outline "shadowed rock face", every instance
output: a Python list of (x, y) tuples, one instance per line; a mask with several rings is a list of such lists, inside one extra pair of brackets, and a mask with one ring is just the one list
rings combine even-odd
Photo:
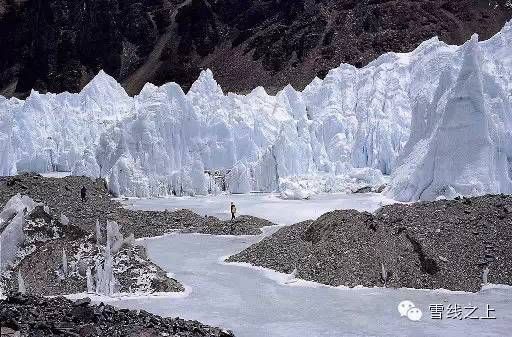
[(130, 94), (136, 94), (147, 81), (157, 84), (175, 81), (187, 89), (197, 77), (201, 68), (210, 67), (225, 90), (243, 92), (262, 84), (272, 92), (291, 82), (298, 89), (310, 82), (316, 75), (322, 77), (330, 69), (344, 62), (361, 67), (387, 51), (405, 52), (410, 51), (423, 41), (436, 35), (448, 43), (461, 43), (477, 32), (485, 39), (496, 33), (512, 15), (512, 10), (504, 5), (506, 1), (452, 0), (389, 1), (375, 0), (131, 0), (0, 0), (0, 93), (7, 96), (26, 96), (32, 88), (45, 92), (78, 91), (102, 68), (122, 83)]

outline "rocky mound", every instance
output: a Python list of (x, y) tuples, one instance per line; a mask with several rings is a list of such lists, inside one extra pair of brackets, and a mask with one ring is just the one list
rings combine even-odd
[[(45, 203), (53, 213), (58, 215), (63, 214), (72, 222), (88, 233), (94, 232), (97, 219), (102, 223), (108, 220), (115, 221), (121, 225), (121, 231), (126, 235), (134, 234), (135, 238), (159, 236), (180, 230), (213, 234), (253, 235), (262, 233), (259, 228), (273, 224), (268, 221), (253, 217), (244, 216), (237, 219), (234, 224), (211, 217), (207, 219), (189, 210), (165, 211), (137, 211), (124, 208), (120, 202), (113, 200), (103, 179), (93, 180), (89, 178), (72, 176), (61, 178), (48, 178), (35, 174), (23, 174), (18, 176), (8, 177), (0, 177), (0, 208), (13, 196), (17, 194), (28, 195), (36, 201)], [(80, 196), (80, 190), (83, 185), (87, 188), (87, 202), (82, 202)], [(229, 230), (232, 226), (234, 230)]]
[(483, 282), (512, 285), (512, 244), (512, 196), (496, 195), (447, 201), (423, 202), (410, 205), (397, 204), (384, 207), (374, 214), (351, 211), (337, 211), (326, 214), (310, 224), (306, 222), (282, 229), (264, 240), (229, 258), (229, 262), (246, 262), (288, 273), (296, 270), (296, 277), (335, 286), (378, 286), (479, 291)]
[(133, 311), (124, 309), (120, 309), (107, 305), (91, 305), (89, 299), (80, 300), (75, 302), (70, 301), (64, 298), (45, 298), (16, 294), (11, 294), (6, 300), (0, 300), (0, 324), (2, 336), (10, 334), (21, 333), (22, 336), (32, 337), (57, 336), (91, 336), (112, 337), (116, 336), (129, 337), (185, 336), (190, 337), (225, 337), (234, 336), (232, 332), (207, 326), (195, 321), (188, 321), (177, 318), (164, 318), (150, 314), (142, 310)]
[(136, 237), (153, 237), (168, 234), (173, 232), (188, 233), (198, 233), (214, 235), (257, 235), (262, 234), (261, 228), (267, 226), (276, 225), (267, 220), (245, 215), (240, 216), (233, 220), (228, 220), (224, 221), (212, 216), (203, 217), (189, 210), (185, 209), (170, 212), (166, 211), (161, 212), (155, 211), (135, 211), (120, 209), (121, 219), (125, 219), (125, 231), (130, 231), (134, 233)]
[(233, 220), (221, 221), (213, 217), (207, 217), (207, 225), (199, 230), (199, 233), (215, 235), (257, 235), (262, 234), (261, 228), (274, 225), (272, 222), (252, 216), (242, 215)]
[(411, 51), (425, 40), (436, 35), (446, 42), (460, 44), (476, 32), (487, 38), (495, 34), (512, 15), (509, 0), (461, 0), (398, 0), (394, 1), (326, 0), (311, 1), (301, 0), (122, 0), (98, 0), (87, 2), (76, 0), (49, 0), (45, 1), (0, 1), (0, 44), (3, 48), (0, 58), (0, 93), (7, 95), (25, 96), (33, 89), (53, 92), (78, 91), (101, 69), (116, 78), (132, 94), (138, 93), (146, 82), (160, 84), (174, 80), (187, 89), (198, 76), (201, 68), (211, 67), (223, 89), (231, 91), (248, 91), (261, 84), (271, 92), (290, 83), (300, 89), (317, 75), (323, 77), (327, 71), (344, 62), (361, 67), (387, 51), (404, 52)]

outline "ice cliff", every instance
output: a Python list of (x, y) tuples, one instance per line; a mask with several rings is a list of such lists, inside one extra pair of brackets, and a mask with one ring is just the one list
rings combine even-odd
[(456, 195), (476, 195), (488, 193), (512, 193), (512, 183), (509, 163), (512, 158), (511, 135), (512, 111), (510, 105), (510, 91), (504, 90), (490, 73), (485, 71), (484, 60), (476, 35), (459, 50), (463, 62), (458, 69), (445, 68), (433, 101), (426, 107), (421, 107), (413, 112), (414, 127), (407, 147), (411, 151), (404, 151), (401, 159), (403, 163), (394, 173), (392, 182), (391, 195), (398, 200), (432, 199), (442, 195), (449, 197)]
[(436, 38), (426, 41), (409, 54), (388, 53), (361, 69), (344, 64), (330, 71), (324, 80), (316, 79), (301, 93), (289, 86), (274, 96), (267, 94), (263, 88), (257, 88), (247, 95), (225, 94), (216, 82), (211, 71), (204, 70), (187, 94), (172, 82), (159, 87), (147, 84), (139, 95), (131, 98), (115, 80), (102, 71), (78, 94), (40, 94), (34, 91), (25, 101), (0, 98), (0, 174), (10, 174), (28, 170), (37, 172), (67, 170), (79, 175), (107, 178), (111, 190), (116, 194), (131, 196), (202, 194), (215, 193), (222, 189), (237, 193), (292, 190), (286, 196), (309, 195), (296, 190), (306, 187), (315, 192), (343, 191), (353, 185), (382, 183), (382, 175), (393, 175), (389, 195), (401, 200), (431, 199), (446, 193), (475, 194), (510, 191), (509, 164), (512, 78), (512, 23), (493, 38), (483, 43), (473, 39), (461, 47), (447, 45)]

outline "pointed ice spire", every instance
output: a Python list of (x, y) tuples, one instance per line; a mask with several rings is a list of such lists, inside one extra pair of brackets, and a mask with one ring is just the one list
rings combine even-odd
[(187, 95), (190, 96), (199, 95), (214, 96), (212, 95), (222, 96), (224, 95), (222, 90), (214, 78), (213, 73), (210, 69), (206, 69), (201, 72), (197, 80), (192, 84), (190, 89)]
[(99, 221), (97, 218), (96, 223), (96, 235), (95, 233), (96, 238), (97, 246), (100, 247), (102, 242), (101, 230)]
[(110, 92), (114, 92), (120, 94), (124, 93), (127, 96), (126, 92), (122, 86), (111, 76), (107, 74), (104, 70), (100, 70), (96, 76), (82, 89), (81, 93), (93, 96), (98, 95), (104, 95), (106, 91)]
[(95, 291), (98, 295), (100, 292), (100, 278), (101, 272), (100, 270), (101, 266), (98, 260), (95, 260)]
[(251, 91), (248, 96), (255, 97), (265, 97), (269, 96), (267, 92), (264, 87), (260, 86), (258, 86)]
[(108, 181), (108, 189), (111, 194), (115, 197), (119, 197), (120, 195), (120, 188), (118, 178), (117, 170), (111, 170), (111, 172)]
[(315, 86), (323, 84), (321, 83), (324, 81), (317, 76), (315, 76), (315, 77), (310, 84), (311, 85)]
[(89, 293), (93, 293), (94, 291), (94, 283), (90, 267), (88, 267), (86, 272), (87, 284), (87, 292)]
[(30, 89), (30, 93), (25, 101), (26, 102), (30, 103), (28, 104), (33, 104), (37, 102), (42, 98), (40, 97), (46, 97), (45, 95), (41, 95), (38, 91), (34, 89)]
[(24, 280), (21, 273), (21, 270), (18, 270), (18, 277), (17, 275), (18, 283), (18, 292), (22, 294), (24, 294), (26, 293), (26, 289)]
[[(429, 178), (430, 187), (425, 189), (422, 193), (426, 199), (435, 197), (435, 191), (446, 189), (450, 186), (461, 186), (455, 191), (466, 195), (482, 193), (475, 190), (477, 188), (486, 190), (494, 184), (494, 148), (491, 141), (489, 131), (489, 119), (488, 112), (484, 104), (485, 98), (483, 86), (482, 61), (478, 36), (474, 35), (462, 48), (463, 62), (453, 88), (448, 93), (448, 99), (441, 112), (440, 123), (434, 134), (429, 157), (432, 162), (433, 168), (433, 178)], [(480, 181), (476, 186), (473, 181)]]
[(391, 191), (395, 199), (403, 201), (434, 199), (440, 195), (450, 195), (454, 193), (465, 195), (478, 195), (488, 193), (509, 193), (512, 189), (512, 182), (509, 177), (507, 159), (491, 137), (491, 132), (497, 129), (494, 120), (485, 103), (486, 99), (484, 88), (481, 53), (477, 34), (461, 48), (463, 60), (458, 76), (451, 87), (439, 101), (438, 106), (431, 106), (431, 118), (437, 118), (436, 125), (428, 142), (419, 147), (405, 160), (403, 168), (395, 170)]
[[(457, 83), (453, 94), (458, 98), (471, 98), (475, 95), (483, 95), (482, 70), (482, 59), (480, 47), (478, 40), (478, 35), (474, 34), (471, 39), (462, 47), (463, 53), (463, 62), (458, 76)], [(480, 105), (476, 108), (483, 108), (483, 100)]]
[(381, 261), (381, 278), (385, 286), (387, 285), (388, 277), (388, 273), (383, 263)]
[(119, 226), (116, 221), (107, 221), (107, 242), (110, 242), (110, 245), (112, 253), (115, 254), (119, 251), (123, 243), (124, 239), (124, 238), (120, 231)]
[(312, 82), (307, 85), (302, 92), (302, 93), (305, 97), (309, 97), (316, 94), (320, 89), (322, 86), (324, 81), (318, 77), (315, 77), (312, 81)]
[(307, 115), (306, 109), (306, 105), (302, 97), (302, 94), (296, 90), (292, 85), (288, 84), (282, 91), (278, 93), (277, 98), (278, 96), (278, 101), (282, 104), (289, 115), (293, 116), (294, 119), (306, 119)]
[(148, 82), (144, 84), (144, 85), (137, 97), (142, 99), (145, 100), (153, 98), (154, 95), (157, 94), (160, 88), (152, 83)]
[(121, 117), (132, 109), (133, 105), (133, 99), (129, 96), (121, 85), (113, 78), (101, 70), (82, 90), (79, 95), (84, 112), (102, 117), (107, 116), (120, 118)]
[(487, 265), (484, 270), (482, 272), (482, 284), (484, 285), (488, 284), (488, 280), (489, 268)]
[(2, 271), (3, 260), (2, 259), (2, 241), (1, 232), (0, 234), (0, 275)]
[(62, 251), (62, 268), (64, 276), (65, 277), (69, 276), (68, 275), (68, 263), (67, 256), (64, 248)]
[[(468, 138), (469, 142), (477, 135), (489, 140), (488, 129), (487, 112), (484, 103), (484, 98), (482, 67), (482, 61), (478, 36), (476, 34), (462, 47), (463, 57), (463, 62), (454, 86), (449, 95), (448, 101), (444, 109), (444, 113), (441, 119), (440, 133), (447, 133), (457, 141)], [(456, 137), (455, 133), (460, 134), (460, 137)], [(458, 133), (457, 130), (464, 130)], [(472, 151), (475, 149), (467, 149)]]
[(290, 84), (287, 84), (283, 89), (284, 92), (289, 93), (290, 93), (290, 92), (295, 94), (299, 92)]
[(96, 260), (96, 291), (98, 294), (111, 295), (112, 293), (113, 281), (115, 284), (115, 278), (113, 272), (113, 260), (111, 250), (111, 242), (107, 236), (107, 243), (105, 248), (104, 257), (104, 261), (103, 266)]
[(174, 82), (170, 82), (165, 84), (160, 87), (163, 91), (167, 92), (168, 95), (172, 97), (185, 97), (186, 95), (181, 86), (178, 84)]

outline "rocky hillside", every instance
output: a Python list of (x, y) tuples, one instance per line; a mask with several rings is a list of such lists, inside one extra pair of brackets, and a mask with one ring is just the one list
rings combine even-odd
[(391, 1), (373, 0), (131, 0), (0, 0), (0, 93), (7, 96), (26, 96), (32, 88), (45, 92), (78, 91), (101, 69), (113, 76), (132, 94), (137, 93), (147, 81), (158, 84), (174, 80), (187, 89), (197, 77), (201, 68), (211, 67), (224, 90), (243, 92), (262, 84), (271, 92), (291, 82), (297, 89), (344, 61), (361, 67), (386, 51), (406, 52), (413, 49), (421, 42), (437, 34), (447, 43), (462, 43), (475, 31), (486, 38), (497, 32), (512, 15), (506, 1), (462, 0), (397, 0)]

